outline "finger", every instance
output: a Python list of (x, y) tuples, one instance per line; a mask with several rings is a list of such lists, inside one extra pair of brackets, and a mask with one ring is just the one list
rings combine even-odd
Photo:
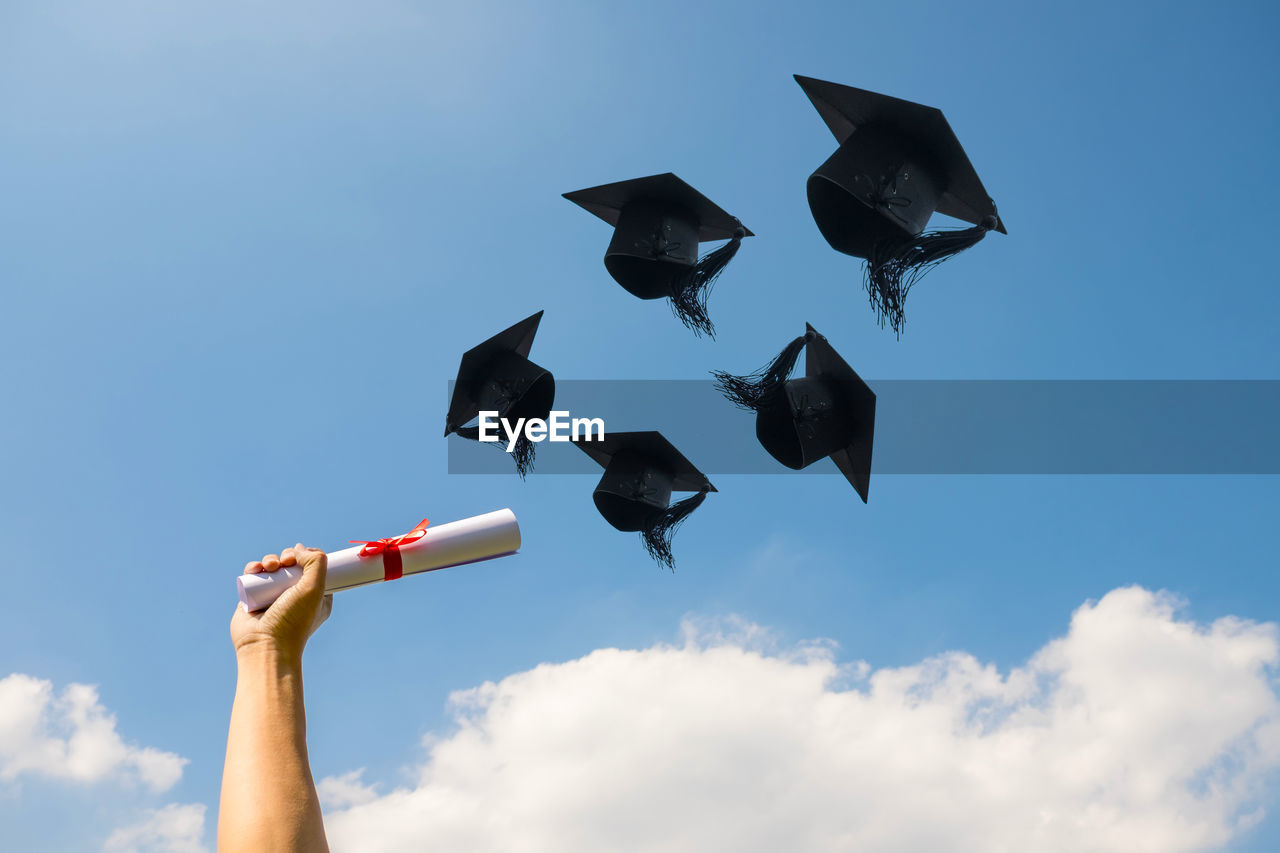
[(322, 550), (305, 546), (299, 542), (293, 549), (297, 563), (303, 569), (304, 579), (311, 575), (319, 574), (323, 575), (327, 569), (327, 555)]
[(303, 569), (303, 575), (297, 586), (306, 593), (319, 589), (323, 589), (327, 572), (327, 555), (319, 549), (306, 547), (301, 543), (297, 543), (293, 549), (298, 565)]
[(261, 573), (264, 569), (261, 561), (252, 561), (247, 563), (244, 570), (244, 574), (252, 574)]
[(280, 556), (280, 565), (286, 567), (295, 565), (297, 561), (295, 552), (293, 548), (286, 548), (281, 551)]
[(276, 571), (280, 566), (280, 562), (278, 556), (274, 554), (268, 554), (263, 557), (261, 561), (265, 571), (270, 572)]

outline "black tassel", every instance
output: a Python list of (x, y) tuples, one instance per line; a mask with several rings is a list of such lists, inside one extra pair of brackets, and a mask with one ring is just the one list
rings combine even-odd
[(515, 462), (517, 472), (523, 481), (533, 468), (535, 454), (537, 445), (528, 439), (522, 431), (517, 439), (511, 454)]
[(792, 372), (801, 351), (814, 334), (808, 333), (791, 341), (771, 363), (755, 373), (739, 376), (722, 371), (713, 371), (716, 387), (732, 402), (741, 408), (758, 412)]
[(641, 537), (647, 552), (655, 561), (674, 572), (674, 562), (671, 548), (672, 540), (678, 528), (687, 517), (703, 503), (707, 493), (705, 489), (696, 495), (681, 501), (662, 512), (656, 514), (646, 522)]
[(978, 225), (967, 229), (927, 232), (912, 237), (882, 241), (876, 245), (866, 265), (865, 283), (871, 302), (881, 326), (888, 322), (896, 336), (900, 336), (904, 320), (904, 305), (907, 294), (914, 284), (937, 265), (981, 241), (989, 231), (997, 227), (999, 221), (993, 216), (988, 216)]
[[(530, 441), (523, 432), (521, 432), (511, 453), (516, 465), (516, 470), (522, 480), (533, 470), (536, 444)], [(479, 425), (471, 427), (460, 427), (453, 429), (454, 433), (465, 439), (479, 442)], [(500, 448), (505, 449), (504, 441), (494, 442), (484, 442)]]
[(707, 254), (694, 266), (677, 280), (673, 287), (670, 299), (673, 312), (685, 326), (699, 336), (704, 333), (714, 339), (714, 327), (709, 317), (707, 306), (710, 291), (716, 280), (736, 254), (746, 234), (746, 230), (739, 222), (731, 239), (723, 246)]

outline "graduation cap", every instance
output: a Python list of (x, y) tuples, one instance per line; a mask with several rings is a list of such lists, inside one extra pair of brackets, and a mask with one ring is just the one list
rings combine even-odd
[[(552, 373), (529, 360), (528, 356), (543, 312), (539, 311), (464, 353), (461, 360), (453, 394), (446, 418), (445, 437), (454, 433), (471, 440), (479, 440), (479, 428), (463, 426), (483, 412), (496, 411), (498, 417), (514, 422), (520, 418), (547, 418), (554, 401), (555, 383)], [(536, 445), (529, 441), (522, 432), (512, 451), (518, 472), (523, 479), (532, 468)]]
[[(717, 489), (658, 431), (609, 433), (602, 440), (574, 439), (575, 444), (605, 469), (592, 496), (599, 513), (616, 529), (626, 532), (639, 532), (646, 549), (652, 558), (668, 568), (675, 569), (671, 546), (676, 529), (703, 501), (707, 493)], [(697, 492), (693, 496), (670, 505), (672, 492)]]
[[(717, 387), (736, 405), (757, 413), (756, 434), (764, 449), (785, 466), (799, 470), (829, 455), (865, 503), (868, 499), (876, 400), (875, 393), (811, 325), (806, 324), (806, 334), (793, 340), (771, 364), (754, 374), (737, 376), (720, 371), (714, 372)], [(804, 378), (788, 378), (801, 351), (806, 349), (806, 369)]]
[[(839, 148), (806, 181), (810, 210), (824, 238), (836, 251), (866, 259), (866, 286), (881, 325), (887, 319), (896, 334), (902, 332), (904, 298), (913, 284), (934, 266), (980, 241), (990, 229), (1007, 233), (992, 201), (941, 110), (848, 86), (796, 75), (796, 79), (839, 143)], [(923, 232), (934, 211), (971, 223), (973, 227), (959, 230)]]
[[(641, 299), (669, 298), (675, 315), (696, 334), (714, 335), (714, 328), (707, 311), (707, 301), (712, 285), (738, 250), (742, 238), (753, 235), (743, 224), (671, 172), (564, 193), (565, 197), (616, 228), (603, 260), (609, 273), (623, 288)], [(699, 260), (699, 242), (730, 241)]]

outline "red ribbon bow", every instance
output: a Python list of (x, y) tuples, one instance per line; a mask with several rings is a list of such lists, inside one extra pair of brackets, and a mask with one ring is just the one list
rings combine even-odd
[(367, 557), (383, 554), (384, 580), (389, 581), (403, 577), (403, 564), (399, 550), (400, 546), (416, 542), (424, 536), (429, 522), (424, 518), (420, 523), (407, 533), (394, 537), (371, 541), (361, 540), (349, 540), (353, 544), (363, 544), (358, 556)]

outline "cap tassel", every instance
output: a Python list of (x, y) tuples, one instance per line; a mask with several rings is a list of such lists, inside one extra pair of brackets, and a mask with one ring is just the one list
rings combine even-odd
[(517, 472), (523, 481), (533, 468), (536, 449), (537, 445), (528, 439), (526, 435), (522, 432), (517, 439), (511, 454), (515, 462)]
[(882, 241), (875, 246), (866, 266), (865, 284), (879, 323), (883, 326), (887, 320), (896, 336), (900, 336), (904, 321), (904, 303), (908, 292), (917, 281), (940, 263), (980, 242), (989, 231), (997, 227), (998, 219), (994, 216), (986, 216), (980, 224), (967, 229), (929, 232), (907, 238)]
[(746, 233), (746, 229), (738, 221), (731, 239), (724, 245), (706, 255), (675, 283), (671, 297), (671, 305), (673, 312), (685, 326), (699, 336), (704, 333), (714, 339), (714, 327), (709, 317), (707, 306), (710, 291), (716, 280), (736, 254)]
[(673, 538), (678, 528), (689, 515), (701, 505), (705, 498), (708, 490), (704, 489), (698, 493), (669, 507), (664, 511), (653, 516), (645, 525), (641, 533), (642, 540), (649, 555), (662, 566), (674, 571), (674, 562), (671, 547)]
[[(517, 439), (511, 454), (515, 462), (517, 472), (522, 480), (533, 470), (536, 444), (530, 441), (522, 431)], [(465, 439), (479, 442), (479, 426), (457, 427), (452, 432)], [(503, 442), (486, 442), (500, 448), (504, 447)]]
[(810, 332), (791, 341), (769, 365), (754, 373), (742, 376), (738, 376), (722, 371), (713, 371), (716, 387), (732, 402), (740, 408), (758, 412), (793, 370), (800, 353), (815, 334)]

